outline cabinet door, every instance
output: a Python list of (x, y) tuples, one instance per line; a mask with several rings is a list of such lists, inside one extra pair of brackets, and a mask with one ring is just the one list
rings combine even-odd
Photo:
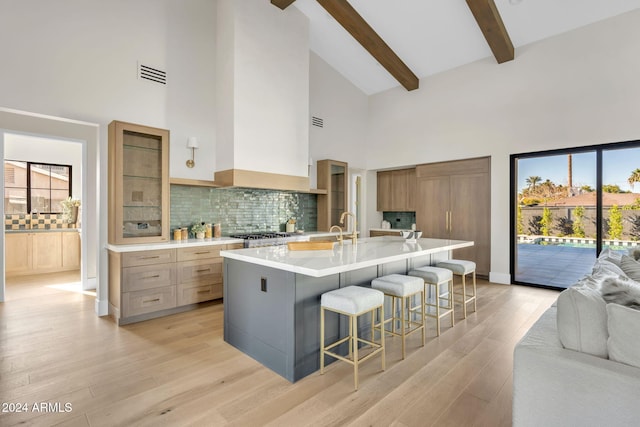
[(318, 212), (317, 227), (319, 231), (328, 231), (332, 225), (338, 225), (341, 214), (347, 209), (348, 197), (348, 163), (332, 160), (320, 160), (317, 164), (317, 177), (318, 189), (323, 189), (327, 190), (327, 194), (318, 194)]
[(24, 232), (26, 233), (5, 233), (5, 271), (7, 275), (11, 275), (13, 273), (20, 273), (29, 271), (32, 267), (32, 257), (31, 242), (32, 234)]
[(438, 177), (420, 178), (417, 182), (417, 198), (421, 207), (416, 212), (416, 217), (418, 229), (423, 232), (423, 237), (436, 238), (449, 238), (449, 232), (448, 225), (449, 223), (448, 214), (450, 203), (450, 178), (447, 176)]
[(392, 171), (382, 171), (377, 173), (377, 211), (392, 211)]
[(62, 266), (62, 233), (58, 232), (49, 232), (45, 233), (33, 233), (33, 267), (35, 274), (39, 270), (47, 270), (60, 269)]
[(65, 269), (79, 269), (81, 264), (81, 253), (80, 234), (77, 232), (62, 232), (62, 267)]
[(474, 241), (474, 246), (472, 247), (455, 250), (453, 254), (453, 258), (472, 260), (476, 263), (476, 273), (483, 276), (488, 276), (490, 267), (490, 184), (487, 174), (471, 174), (467, 175), (457, 175), (451, 176), (451, 209), (450, 234), (452, 239)]

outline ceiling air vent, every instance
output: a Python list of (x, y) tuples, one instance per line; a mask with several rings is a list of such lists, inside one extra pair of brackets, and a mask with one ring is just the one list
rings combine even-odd
[(323, 128), (323, 120), (324, 119), (313, 116), (312, 117), (312, 125), (315, 126), (322, 128)]
[(165, 85), (167, 84), (167, 76), (165, 71), (139, 63), (138, 64), (138, 78), (158, 83)]

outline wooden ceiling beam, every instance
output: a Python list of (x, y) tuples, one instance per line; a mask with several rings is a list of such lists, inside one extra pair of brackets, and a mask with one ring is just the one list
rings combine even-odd
[(361, 16), (346, 0), (317, 0), (328, 13), (339, 23), (397, 80), (409, 91), (419, 88), (419, 79)]
[(271, 0), (271, 4), (272, 4), (283, 10), (285, 9), (295, 1), (296, 0)]
[(496, 59), (498, 63), (506, 62), (514, 59), (514, 48), (497, 8), (493, 0), (466, 0), (469, 7)]

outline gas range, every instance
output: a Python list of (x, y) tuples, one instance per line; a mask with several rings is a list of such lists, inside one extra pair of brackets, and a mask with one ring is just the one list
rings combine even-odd
[(295, 233), (277, 232), (260, 232), (256, 233), (247, 233), (230, 235), (230, 237), (244, 240), (244, 247), (249, 248), (269, 246), (284, 245), (288, 242), (304, 240), (303, 236)]

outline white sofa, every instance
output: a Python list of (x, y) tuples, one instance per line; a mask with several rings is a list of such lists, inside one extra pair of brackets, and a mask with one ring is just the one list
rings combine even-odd
[[(606, 252), (597, 262), (593, 274), (560, 295), (557, 302), (547, 310), (515, 347), (513, 375), (513, 425), (517, 427), (526, 426), (640, 426), (640, 311), (628, 307), (633, 305), (633, 298), (640, 298), (640, 284), (629, 278), (620, 268), (620, 259), (609, 259)], [(622, 297), (625, 306), (617, 304)], [(626, 286), (638, 286), (634, 290)]]

